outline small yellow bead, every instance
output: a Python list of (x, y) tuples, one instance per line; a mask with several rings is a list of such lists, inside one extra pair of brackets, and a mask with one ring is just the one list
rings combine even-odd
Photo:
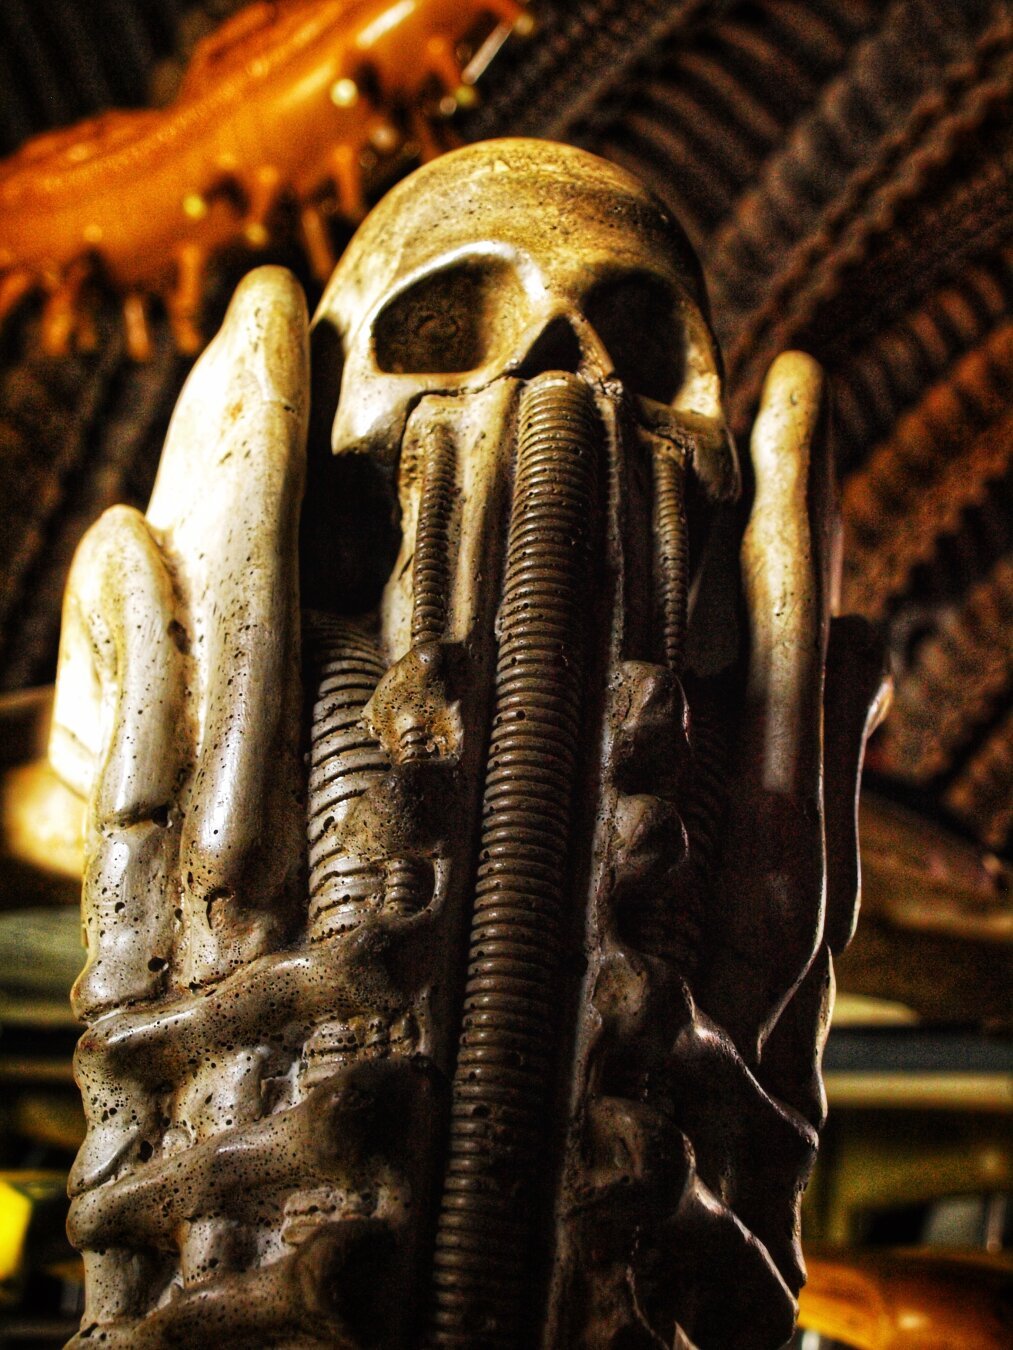
[(359, 97), (359, 90), (354, 80), (346, 77), (339, 79), (330, 87), (330, 98), (336, 107), (347, 108), (354, 106), (357, 102)]

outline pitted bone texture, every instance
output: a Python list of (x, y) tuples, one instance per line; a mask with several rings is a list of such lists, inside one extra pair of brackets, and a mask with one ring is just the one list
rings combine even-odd
[(89, 1303), (77, 1343), (142, 1346), (361, 1344), (382, 1324), (386, 1339), (403, 1337), (404, 1307), (379, 1303), (356, 1288), (363, 1273), (379, 1258), (410, 1287), (413, 1253), (404, 1235), (425, 1209), (424, 1160), (441, 1094), (435, 1074), (417, 1051), (419, 1031), (408, 981), (388, 978), (370, 949), (397, 941), (398, 915), (391, 912), (383, 869), (373, 858), (368, 891), (326, 870), (336, 856), (351, 856), (355, 809), (390, 766), (362, 723), (362, 708), (382, 671), (375, 643), (351, 624), (308, 616), (313, 715), (310, 779), (311, 910), (308, 930), (290, 951), (260, 956), (209, 989), (160, 997), (100, 1018), (81, 1040), (76, 1065), (90, 1127), (72, 1178), (71, 1236), (86, 1252)]

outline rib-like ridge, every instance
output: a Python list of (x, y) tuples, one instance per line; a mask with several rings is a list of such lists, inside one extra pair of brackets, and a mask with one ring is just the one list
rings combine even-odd
[(381, 887), (377, 869), (367, 860), (349, 855), (343, 827), (356, 802), (389, 769), (389, 761), (381, 746), (363, 723), (363, 710), (384, 672), (382, 657), (371, 640), (353, 625), (332, 616), (308, 615), (309, 648), (317, 673), (316, 697), (311, 720), (308, 827), (311, 932), (318, 937), (354, 923), (355, 908), (374, 898)]

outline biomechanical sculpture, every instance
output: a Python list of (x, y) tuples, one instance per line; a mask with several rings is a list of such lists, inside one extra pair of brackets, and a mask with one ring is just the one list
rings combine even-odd
[(180, 398), (147, 517), (119, 508), (102, 518), (81, 547), (68, 590), (52, 753), (57, 768), (90, 802), (85, 914), (89, 961), (75, 992), (87, 1029), (76, 1060), (90, 1127), (73, 1178), (72, 1236), (85, 1252), (89, 1293), (81, 1345), (779, 1346), (789, 1334), (802, 1271), (797, 1210), (825, 1109), (818, 1064), (832, 990), (831, 951), (847, 942), (856, 910), (855, 784), (880, 668), (859, 627), (836, 620), (827, 651), (834, 548), (821, 373), (807, 356), (787, 354), (770, 370), (753, 436), (744, 531), (738, 460), (722, 419), (721, 372), (698, 272), (677, 226), (633, 178), (582, 152), (537, 141), (501, 141), (454, 152), (406, 179), (369, 216), (334, 274), (315, 323), (313, 428), (333, 424), (333, 465), (312, 464), (301, 560), (297, 540), (310, 397), (304, 302), (285, 272), (252, 272)]

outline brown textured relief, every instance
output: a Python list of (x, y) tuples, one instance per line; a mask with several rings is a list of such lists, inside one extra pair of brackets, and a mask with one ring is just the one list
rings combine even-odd
[[(860, 620), (829, 620), (835, 549), (822, 374), (811, 358), (789, 352), (771, 367), (751, 442), (748, 513), (740, 503), (740, 464), (723, 420), (720, 364), (695, 263), (678, 226), (632, 177), (586, 153), (543, 142), (502, 140), (454, 152), (399, 185), (367, 219), (331, 281), (316, 319), (313, 426), (330, 430), (335, 460), (311, 465), (301, 563), (297, 541), (309, 399), (305, 314), (297, 286), (278, 268), (251, 273), (180, 398), (147, 515), (116, 508), (86, 536), (68, 590), (52, 752), (58, 771), (91, 801), (84, 903), (89, 959), (74, 996), (88, 1027), (76, 1056), (89, 1127), (73, 1176), (72, 1237), (85, 1252), (88, 1300), (78, 1345), (780, 1346), (790, 1333), (803, 1271), (797, 1213), (825, 1111), (819, 1064), (832, 995), (832, 956), (851, 936), (857, 886), (855, 795), (861, 749), (881, 675), (877, 652)], [(378, 601), (362, 578), (387, 577)]]

